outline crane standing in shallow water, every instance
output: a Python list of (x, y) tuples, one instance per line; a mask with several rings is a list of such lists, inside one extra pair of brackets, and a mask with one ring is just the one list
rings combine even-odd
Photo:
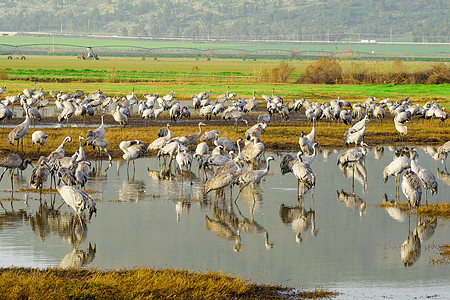
[(16, 154), (8, 154), (0, 158), (0, 167), (4, 167), (5, 169), (3, 173), (2, 173), (0, 177), (0, 181), (1, 181), (5, 173), (9, 168), (10, 172), (11, 182), (12, 196), (14, 192), (13, 183), (13, 170), (17, 168), (23, 171), (27, 168), (28, 164), (32, 166), (33, 167), (31, 163), (31, 159), (29, 158), (24, 159), (18, 155)]
[(19, 149), (20, 140), (22, 143), (22, 153), (24, 153), (23, 146), (23, 138), (26, 134), (28, 130), (30, 125), (30, 121), (29, 108), (24, 105), (24, 109), (26, 113), (26, 117), (24, 121), (20, 124), (15, 127), (8, 135), (8, 138), (12, 146), (16, 140), (18, 140), (17, 149), (17, 153)]
[(97, 212), (96, 203), (91, 197), (91, 196), (75, 187), (66, 185), (61, 185), (61, 174), (59, 171), (58, 174), (59, 178), (57, 183), (56, 188), (58, 192), (66, 203), (75, 211), (79, 218), (81, 224), (83, 224), (81, 217), (81, 213), (85, 210), (88, 210), (89, 214), (89, 219), (91, 218), (92, 214)]
[(240, 188), (238, 195), (235, 200), (235, 202), (236, 202), (243, 188), (244, 188), (249, 185), (251, 185), (253, 194), (254, 197), (254, 189), (257, 183), (259, 183), (264, 176), (268, 174), (270, 166), (270, 161), (275, 161), (274, 157), (273, 156), (269, 156), (266, 160), (266, 168), (261, 170), (250, 170), (243, 173), (239, 176), (238, 181)]
[(409, 202), (411, 208), (412, 207), (419, 207), (421, 199), (422, 193), (422, 188), (420, 179), (417, 174), (414, 173), (411, 169), (412, 168), (407, 168), (403, 177), (403, 179), (401, 185), (402, 191), (405, 196)]

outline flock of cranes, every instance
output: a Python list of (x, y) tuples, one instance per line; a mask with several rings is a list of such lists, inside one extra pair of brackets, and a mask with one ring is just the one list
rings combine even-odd
[[(281, 174), (293, 173), (298, 182), (298, 194), (302, 195), (315, 186), (316, 178), (311, 166), (316, 155), (317, 139), (315, 127), (318, 121), (338, 121), (350, 126), (344, 136), (344, 144), (356, 146), (338, 157), (338, 165), (345, 167), (351, 165), (354, 173), (359, 164), (363, 166), (368, 146), (364, 138), (365, 130), (370, 119), (383, 119), (387, 108), (394, 117), (395, 127), (401, 136), (407, 134), (405, 122), (410, 121), (412, 116), (436, 117), (444, 121), (449, 115), (435, 103), (428, 103), (422, 107), (412, 104), (409, 98), (394, 102), (386, 99), (376, 102), (372, 96), (364, 102), (352, 104), (338, 99), (325, 103), (312, 103), (305, 99), (295, 100), (287, 103), (273, 91), (271, 95), (260, 95), (267, 103), (267, 114), (258, 115), (258, 123), (248, 129), (243, 137), (235, 142), (220, 136), (218, 130), (203, 132), (204, 122), (198, 122), (199, 132), (177, 137), (173, 136), (169, 123), (166, 130), (160, 130), (160, 136), (147, 145), (140, 139), (120, 142), (119, 148), (124, 152), (122, 157), (127, 163), (127, 173), (129, 163), (134, 161), (149, 152), (164, 160), (162, 168), (170, 169), (174, 159), (180, 172), (191, 171), (193, 159), (197, 159), (199, 167), (205, 174), (205, 193), (239, 185), (239, 193), (247, 186), (254, 188), (269, 172), (270, 162), (276, 159), (272, 156), (263, 159), (265, 148), (260, 135), (268, 127), (269, 121), (280, 114), (282, 120), (287, 120), (292, 112), (305, 108), (305, 117), (312, 122), (312, 130), (307, 134), (302, 130), (299, 140), (299, 150), (296, 156), (286, 154), (280, 162)], [(96, 211), (95, 201), (82, 190), (88, 178), (90, 164), (85, 157), (83, 146), (90, 145), (100, 153), (104, 151), (111, 163), (112, 158), (107, 151), (108, 143), (104, 138), (105, 132), (104, 115), (114, 102), (116, 107), (111, 114), (118, 125), (126, 126), (134, 105), (138, 105), (143, 118), (156, 118), (162, 113), (168, 111), (172, 122), (178, 121), (183, 117), (190, 117), (189, 108), (174, 98), (174, 91), (160, 98), (159, 94), (145, 95), (146, 101), (137, 99), (133, 89), (132, 94), (125, 97), (107, 97), (99, 90), (83, 98), (84, 92), (79, 90), (74, 93), (49, 93), (60, 110), (58, 121), (67, 122), (72, 115), (84, 116), (95, 113), (94, 107), (102, 111), (101, 124), (98, 128), (88, 131), (85, 137), (79, 136), (79, 148), (71, 157), (65, 156), (64, 144), (71, 141), (72, 137), (66, 137), (59, 147), (46, 157), (41, 156), (30, 180), (33, 185), (42, 192), (43, 185), (49, 176), (54, 178), (56, 188), (64, 200), (77, 214), (80, 220), (82, 211), (87, 210), (90, 216)], [(417, 152), (412, 151), (408, 156), (402, 156), (394, 160), (383, 172), (384, 181), (390, 176), (396, 176), (396, 187), (398, 176), (404, 171), (401, 189), (411, 205), (416, 208), (420, 203), (423, 188), (434, 193), (439, 189), (432, 173), (418, 165)], [(216, 98), (215, 104), (211, 104), (211, 91), (192, 96), (193, 107), (207, 121), (221, 113), (221, 118), (235, 120), (235, 127), (240, 122), (249, 123), (243, 117), (257, 107), (256, 92), (253, 92), (253, 98), (247, 99), (228, 92)], [(9, 133), (8, 138), (12, 145), (17, 142), (17, 153), (21, 141), (23, 153), (23, 140), (30, 127), (32, 105), (42, 109), (49, 104), (42, 89), (37, 90), (35, 85), (33, 90), (26, 89), (14, 99), (6, 97), (0, 106), (0, 110), (8, 109), (9, 105), (19, 101), (25, 111), (25, 120)], [(4, 174), (9, 169), (24, 169), (32, 162), (15, 154), (7, 154), (0, 159), (0, 166), (5, 168)], [(37, 145), (38, 156), (48, 136), (42, 131), (35, 131), (32, 136), (33, 143)], [(444, 162), (450, 149), (450, 141), (438, 148), (437, 155)], [(206, 169), (214, 170), (212, 177), (208, 178)], [(264, 167), (257, 169), (261, 160), (266, 162)], [(226, 100), (232, 104), (224, 108)], [(195, 153), (191, 156), (195, 145)]]

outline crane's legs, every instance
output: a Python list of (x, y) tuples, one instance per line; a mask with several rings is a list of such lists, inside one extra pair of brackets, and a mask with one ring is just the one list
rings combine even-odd
[(11, 169), (10, 173), (11, 181), (11, 194), (12, 192), (11, 196), (12, 198), (14, 197), (14, 193), (13, 180), (13, 173)]
[(0, 177), (0, 181), (1, 181), (4, 175), (7, 170), (7, 169), (6, 167), (3, 173), (2, 173)]

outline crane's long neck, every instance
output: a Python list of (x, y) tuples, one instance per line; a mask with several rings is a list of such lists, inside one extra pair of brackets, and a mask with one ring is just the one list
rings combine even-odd
[(270, 169), (270, 163), (271, 159), (269, 158), (267, 158), (266, 162), (266, 166), (265, 173), (268, 173)]
[(236, 157), (236, 161), (240, 160), (241, 158), (242, 160), (242, 155), (241, 151), (240, 142), (242, 140), (238, 140), (237, 143), (238, 151), (238, 155)]
[(167, 126), (167, 128), (168, 132), (166, 136), (166, 140), (168, 140), (172, 139), (173, 135), (170, 129), (170, 126)]

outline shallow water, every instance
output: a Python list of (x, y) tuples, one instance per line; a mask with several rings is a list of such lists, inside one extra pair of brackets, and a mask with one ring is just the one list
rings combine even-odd
[[(385, 146), (384, 151), (372, 149), (366, 158), (365, 167), (355, 168), (354, 201), (345, 203), (338, 200), (338, 193), (342, 191), (351, 194), (353, 169), (343, 171), (335, 164), (340, 151), (326, 150), (317, 157), (312, 166), (317, 178), (315, 190), (305, 193), (303, 213), (297, 194), (297, 181), (292, 174), (281, 175), (278, 163), (272, 162), (270, 172), (254, 192), (245, 188), (234, 205), (238, 190), (235, 186), (231, 199), (228, 188), (223, 199), (212, 192), (204, 196), (202, 177), (195, 162), (192, 174), (160, 174), (157, 158), (137, 159), (135, 174), (122, 162), (115, 160), (106, 172), (108, 162), (93, 162), (92, 171), (86, 187), (97, 201), (98, 214), (88, 221), (84, 233), (78, 221), (74, 223), (73, 215), (57, 194), (44, 194), (40, 203), (38, 193), (16, 191), (13, 196), (20, 201), (3, 200), (0, 209), (0, 266), (30, 266), (34, 267), (69, 266), (122, 269), (138, 266), (169, 267), (199, 271), (213, 270), (240, 275), (252, 281), (308, 288), (319, 286), (332, 288), (343, 293), (339, 298), (382, 297), (404, 298), (433, 296), (444, 299), (450, 293), (449, 266), (444, 264), (433, 265), (431, 258), (439, 258), (437, 245), (449, 242), (449, 223), (438, 219), (434, 233), (424, 237), (420, 244), (420, 257), (406, 268), (400, 254), (401, 245), (420, 221), (417, 217), (375, 207), (386, 197), (393, 201), (395, 189), (393, 176), (384, 184), (382, 177), (383, 168), (392, 160), (394, 153)], [(439, 194), (427, 197), (430, 203), (447, 202), (450, 191), (449, 182), (437, 177), (437, 169), (443, 171), (444, 165), (419, 148), (419, 164), (432, 171), (438, 180)], [(13, 178), (15, 188), (26, 187), (31, 170)], [(9, 180), (5, 177), (0, 184), (1, 197), (11, 197)], [(282, 153), (272, 154), (281, 162)], [(400, 199), (403, 203), (406, 199), (400, 191)]]

